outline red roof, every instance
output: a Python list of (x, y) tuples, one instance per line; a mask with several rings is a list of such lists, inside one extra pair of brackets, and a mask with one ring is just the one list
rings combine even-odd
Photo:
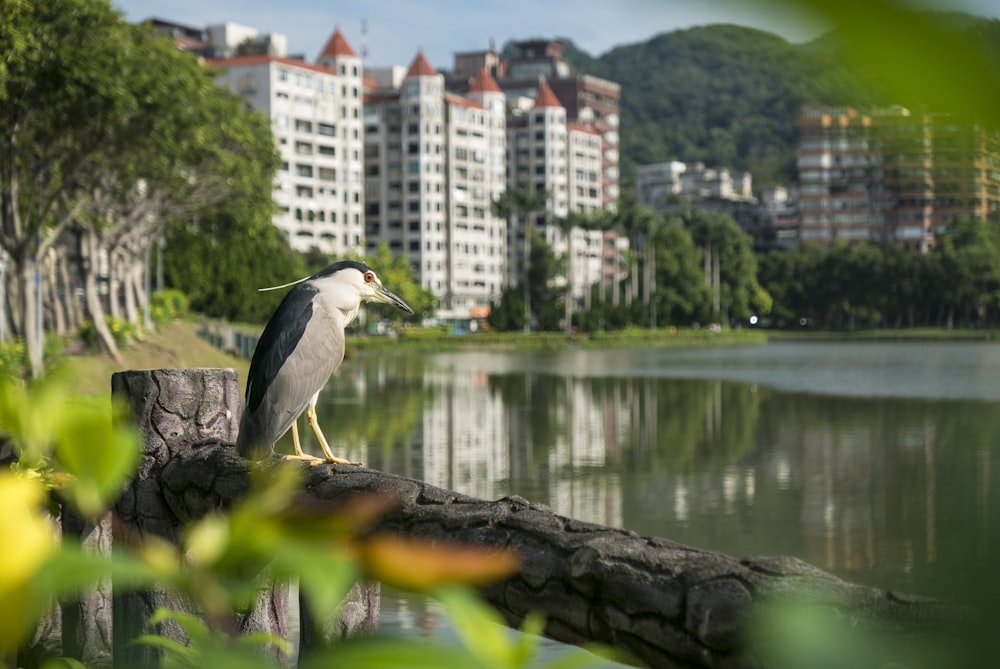
[(258, 65), (265, 63), (277, 63), (292, 67), (300, 68), (332, 75), (337, 74), (332, 70), (325, 66), (308, 63), (304, 61), (295, 59), (279, 57), (268, 55), (245, 55), (219, 59), (210, 59), (206, 62), (209, 67), (224, 68)]
[(569, 130), (591, 134), (597, 136), (601, 136), (601, 133), (593, 127), (577, 124), (571, 123), (566, 125)]
[(551, 89), (545, 81), (540, 80), (538, 90), (534, 103), (534, 108), (555, 107), (561, 108), (563, 107)]
[(486, 68), (483, 68), (475, 78), (470, 85), (469, 93), (503, 93), (495, 80)]
[(483, 105), (479, 102), (471, 100), (455, 94), (449, 93), (445, 93), (445, 101), (450, 104), (463, 107), (470, 108), (483, 109)]
[(380, 92), (366, 93), (363, 100), (365, 104), (377, 104), (385, 102), (390, 102), (397, 101), (400, 96), (398, 91), (385, 92), (381, 91)]
[(357, 57), (355, 53), (338, 27), (337, 27), (320, 53), (320, 58), (327, 57), (337, 57), (342, 56)]
[(420, 49), (412, 62), (408, 70), (405, 78), (425, 76), (436, 76), (437, 73), (427, 60), (422, 51)]

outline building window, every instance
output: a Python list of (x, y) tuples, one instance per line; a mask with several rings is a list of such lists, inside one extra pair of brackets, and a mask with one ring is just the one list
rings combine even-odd
[(296, 168), (295, 172), (296, 176), (305, 177), (313, 177), (313, 169), (310, 165), (296, 164)]
[(300, 119), (295, 119), (295, 130), (299, 132), (312, 132), (313, 126), (311, 122), (306, 120)]
[(325, 123), (318, 123), (318, 134), (326, 136), (336, 136), (336, 128), (334, 125)]

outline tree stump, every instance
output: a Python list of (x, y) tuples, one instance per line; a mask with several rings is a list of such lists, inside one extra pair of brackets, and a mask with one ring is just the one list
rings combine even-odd
[[(229, 369), (132, 370), (112, 375), (112, 394), (126, 402), (131, 409), (132, 419), (144, 442), (144, 451), (136, 474), (114, 507), (113, 520), (114, 542), (134, 545), (152, 535), (176, 544), (184, 521), (173, 512), (161, 479), (164, 470), (178, 455), (196, 452), (204, 442), (212, 440), (235, 441), (241, 406), (235, 370)], [(186, 634), (173, 621), (162, 624), (158, 630), (149, 630), (147, 621), (158, 608), (166, 608), (177, 611), (191, 611), (191, 606), (171, 590), (155, 588), (144, 592), (115, 591), (113, 597), (113, 659), (117, 666), (152, 666), (159, 662), (159, 651), (148, 646), (132, 644), (131, 640), (145, 633), (156, 632), (182, 643), (187, 643)], [(248, 614), (235, 616), (234, 627), (244, 632), (264, 632), (287, 638), (288, 583), (264, 584), (255, 606)], [(215, 470), (209, 474), (223, 479), (215, 483), (236, 499), (247, 491), (247, 479), (232, 480), (224, 471)], [(277, 649), (271, 649), (275, 657), (279, 657)]]

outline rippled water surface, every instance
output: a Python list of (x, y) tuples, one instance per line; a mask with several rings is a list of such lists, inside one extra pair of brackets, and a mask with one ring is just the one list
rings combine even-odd
[[(711, 349), (573, 350), (555, 353), (466, 352), (442, 354), (364, 356), (348, 360), (320, 398), (319, 416), (334, 449), (375, 467), (486, 499), (515, 494), (549, 505), (560, 514), (741, 556), (755, 554), (791, 554), (853, 581), (936, 596), (965, 599), (998, 556), (995, 532), (1000, 488), (1000, 345), (971, 343), (776, 343), (762, 346)], [(423, 627), (436, 617), (422, 603), (388, 601), (385, 616), (388, 625)]]

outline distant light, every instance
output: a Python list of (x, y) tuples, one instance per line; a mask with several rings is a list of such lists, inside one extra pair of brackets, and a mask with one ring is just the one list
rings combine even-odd
[(750, 325), (757, 325), (758, 323), (758, 318), (756, 315), (752, 315), (749, 320)]

